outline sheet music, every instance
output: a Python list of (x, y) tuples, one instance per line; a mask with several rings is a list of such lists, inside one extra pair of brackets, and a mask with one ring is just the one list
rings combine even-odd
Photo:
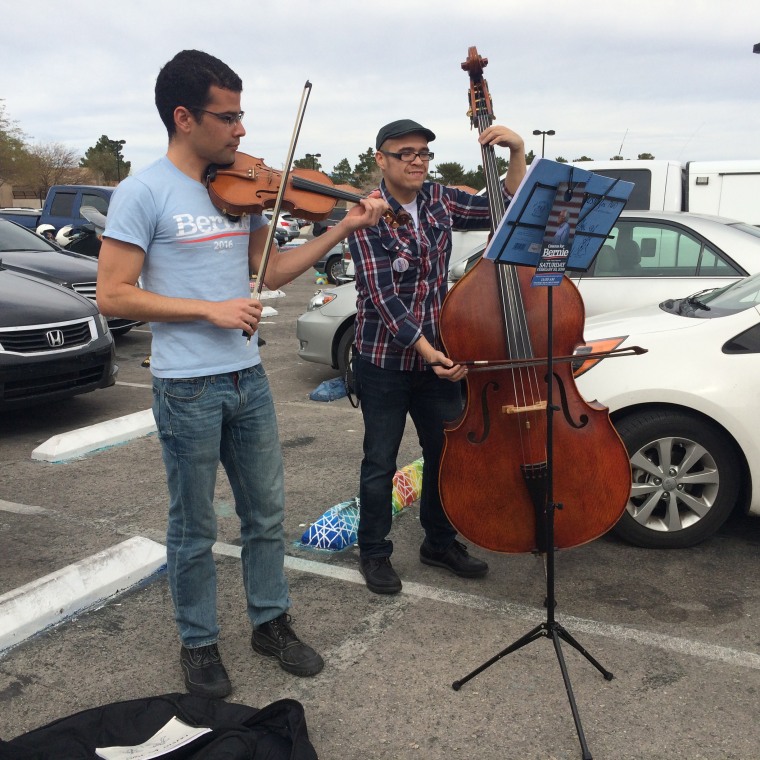
[(159, 731), (147, 740), (139, 745), (129, 746), (116, 746), (104, 748), (95, 748), (96, 755), (105, 760), (150, 760), (167, 754), (194, 741), (199, 737), (212, 731), (209, 727), (191, 727), (174, 716)]
[(633, 183), (608, 178), (577, 167), (544, 159), (535, 159), (530, 166), (484, 255), (494, 261), (532, 266), (537, 265), (544, 243), (548, 243), (561, 226), (560, 213), (564, 208), (568, 212), (570, 229), (568, 239), (569, 252), (567, 269), (584, 271), (588, 269), (622, 210), (633, 188)]

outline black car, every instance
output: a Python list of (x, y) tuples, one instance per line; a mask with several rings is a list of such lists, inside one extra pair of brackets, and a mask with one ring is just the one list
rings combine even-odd
[(336, 206), (330, 213), (327, 219), (314, 222), (312, 233), (314, 237), (318, 237), (328, 229), (334, 226), (346, 216), (348, 209), (343, 207)]
[[(5, 269), (22, 272), (47, 280), (71, 289), (95, 302), (98, 261), (91, 257), (63, 249), (24, 227), (8, 220), (0, 219), (0, 260)], [(117, 317), (108, 319), (108, 326), (115, 335), (121, 335), (142, 322)]]
[(58, 400), (113, 385), (118, 371), (115, 361), (114, 341), (105, 319), (90, 300), (56, 284), (0, 267), (0, 411), (16, 409), (38, 403)]

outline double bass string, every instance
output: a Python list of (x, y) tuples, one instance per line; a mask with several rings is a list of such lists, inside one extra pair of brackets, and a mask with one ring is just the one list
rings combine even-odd
[[(497, 264), (502, 307), (502, 317), (506, 332), (508, 355), (512, 358), (529, 359), (534, 357), (516, 265)], [(531, 463), (546, 460), (546, 451), (542, 412), (523, 412), (516, 417), (524, 461)], [(500, 178), (493, 145), (482, 145), (483, 168), (491, 206), (492, 224), (494, 228), (507, 212), (500, 188)], [(542, 399), (537, 370), (533, 367), (509, 369), (515, 399), (520, 399), (523, 407), (528, 408), (537, 404)], [(474, 117), (480, 134), (492, 123), (493, 117), (488, 106), (484, 90), (483, 80), (477, 89), (476, 104)]]

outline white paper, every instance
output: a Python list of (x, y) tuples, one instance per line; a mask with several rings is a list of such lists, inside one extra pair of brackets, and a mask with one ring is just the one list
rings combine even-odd
[(95, 748), (96, 755), (105, 760), (148, 760), (162, 756), (190, 743), (205, 734), (211, 732), (212, 728), (204, 727), (197, 728), (187, 725), (177, 718), (173, 716), (160, 730), (146, 741), (139, 745), (131, 746), (118, 746), (103, 748)]

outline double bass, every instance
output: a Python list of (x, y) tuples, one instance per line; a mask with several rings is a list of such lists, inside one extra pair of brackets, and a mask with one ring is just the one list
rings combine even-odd
[[(568, 548), (587, 543), (608, 531), (623, 513), (630, 493), (630, 466), (626, 449), (611, 423), (606, 406), (582, 398), (574, 382), (571, 363), (566, 360), (583, 341), (584, 306), (576, 286), (565, 276), (549, 297), (547, 287), (531, 287), (532, 268), (495, 262), (484, 257), (446, 294), (440, 318), (440, 336), (445, 353), (456, 363), (485, 363), (469, 371), (466, 380), (466, 406), (460, 418), (447, 425), (439, 475), (439, 489), (444, 510), (457, 531), (477, 545), (499, 553), (545, 552), (545, 524), (549, 508), (553, 514), (553, 548)], [(462, 67), (470, 75), (470, 112), (472, 123), (481, 133), (493, 123), (493, 108), (483, 72), (486, 62), (472, 46)], [(486, 186), (491, 204), (492, 226), (495, 230), (505, 211), (493, 147), (482, 146)], [(552, 363), (550, 355), (563, 355), (564, 361)]]

